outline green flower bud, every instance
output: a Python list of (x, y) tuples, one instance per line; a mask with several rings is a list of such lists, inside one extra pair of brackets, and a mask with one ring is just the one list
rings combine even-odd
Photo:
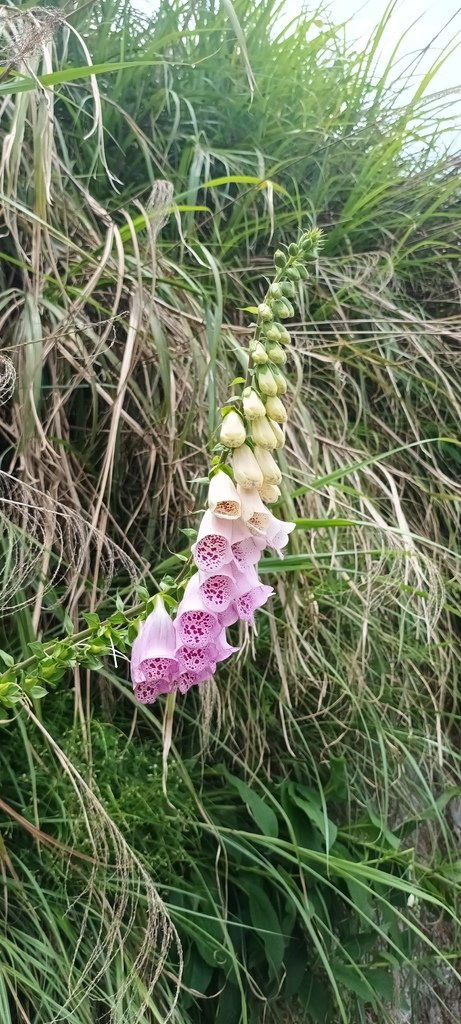
[(285, 377), (283, 373), (277, 365), (272, 365), (271, 372), (276, 382), (277, 390), (278, 395), (286, 393), (287, 389), (287, 383)]
[(262, 394), (269, 396), (277, 396), (277, 385), (276, 380), (272, 371), (268, 366), (262, 366), (257, 372), (257, 380), (259, 389)]
[(291, 341), (291, 336), (289, 332), (288, 332), (286, 328), (282, 327), (280, 334), (279, 343), (282, 345), (289, 345)]
[(284, 350), (279, 344), (272, 344), (267, 350), (268, 358), (274, 363), (278, 365), (283, 365), (287, 360), (286, 352)]
[(299, 247), (297, 243), (291, 243), (288, 248), (288, 252), (290, 256), (297, 256), (299, 252)]
[(294, 316), (294, 309), (290, 302), (286, 299), (281, 300), (275, 300), (273, 304), (273, 308), (274, 316), (276, 316), (283, 320), (284, 319)]
[(278, 396), (273, 397), (271, 396), (267, 398), (266, 407), (266, 413), (269, 418), (277, 423), (285, 423), (287, 420), (287, 412), (281, 400)]
[(264, 321), (269, 321), (273, 320), (273, 313), (270, 306), (266, 303), (261, 303), (258, 307), (258, 314), (260, 318)]
[(286, 276), (288, 280), (292, 282), (299, 281), (300, 277), (298, 269), (295, 267), (289, 267), (286, 271)]
[(265, 415), (265, 406), (255, 390), (251, 388), (246, 388), (243, 393), (243, 410), (247, 419), (251, 421)]
[(275, 447), (278, 449), (283, 448), (285, 443), (285, 434), (283, 429), (276, 421), (272, 420), (268, 420), (268, 422), (272, 431), (275, 436), (276, 442)]
[(283, 293), (281, 284), (275, 282), (271, 284), (269, 289), (269, 293), (272, 298), (277, 299), (282, 298)]
[(294, 298), (296, 292), (295, 287), (292, 281), (284, 281), (281, 286), (283, 296), (289, 299)]
[(258, 365), (263, 364), (268, 362), (268, 356), (264, 347), (259, 341), (250, 352), (251, 358), (254, 363)]
[(252, 422), (251, 429), (251, 434), (256, 446), (262, 449), (269, 450), (274, 450), (277, 446), (277, 440), (275, 433), (266, 416), (257, 419)]
[(274, 255), (274, 263), (277, 268), (284, 268), (287, 262), (287, 258), (283, 251), (277, 249)]
[(265, 330), (264, 334), (267, 341), (276, 343), (280, 341), (280, 330), (279, 325), (271, 324), (271, 326)]
[(235, 410), (231, 410), (224, 416), (220, 432), (220, 440), (223, 445), (228, 448), (233, 448), (241, 446), (246, 441), (246, 432), (244, 424), (241, 417)]
[(301, 263), (298, 267), (298, 272), (301, 280), (307, 280), (309, 276), (309, 273), (306, 267), (302, 264)]

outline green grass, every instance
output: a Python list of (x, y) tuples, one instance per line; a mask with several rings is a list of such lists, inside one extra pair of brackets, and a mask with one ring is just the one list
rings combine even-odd
[[(308, 1024), (393, 1020), (400, 999), (418, 1019), (417, 987), (456, 972), (459, 868), (455, 825), (460, 782), (458, 749), (460, 376), (458, 370), (460, 201), (455, 158), (447, 152), (450, 124), (435, 67), (408, 94), (392, 63), (378, 79), (372, 77), (377, 48), (395, 11), (391, 4), (364, 53), (354, 53), (325, 14), (313, 13), (278, 31), (276, 3), (203, 5), (191, 15), (180, 3), (163, 4), (150, 22), (121, 0), (102, 0), (71, 15), (67, 51), (62, 28), (54, 26), (54, 45), (0, 82), (5, 162), (1, 199), (5, 229), (0, 255), (2, 350), (18, 371), (18, 386), (1, 423), (2, 471), (15, 474), (17, 485), (3, 477), (5, 649), (20, 661), (37, 633), (46, 640), (84, 627), (83, 612), (114, 613), (117, 592), (128, 607), (138, 601), (133, 575), (152, 592), (189, 542), (180, 532), (203, 504), (208, 436), (229, 381), (242, 369), (249, 318), (243, 309), (262, 295), (276, 245), (292, 241), (307, 220), (324, 227), (326, 243), (314, 277), (300, 293), (282, 510), (299, 521), (286, 561), (265, 560), (262, 570), (277, 582), (278, 596), (241, 660), (220, 671), (216, 693), (176, 704), (166, 800), (162, 790), (162, 707), (133, 710), (124, 661), (77, 667), (40, 706), (40, 720), (67, 760), (25, 712), (2, 727), (2, 863), (5, 902), (0, 997), (5, 1024), (21, 1019), (46, 1024), (65, 1007), (72, 1024), (102, 1023), (111, 1004), (114, 1022), (164, 1020), (176, 991), (178, 959), (173, 943), (166, 970), (156, 979), (163, 951), (146, 960), (146, 891), (154, 908), (156, 887), (182, 940), (186, 972), (173, 1018), (177, 1024), (307, 1020)], [(4, 7), (3, 36), (28, 43), (24, 18)], [(80, 860), (65, 848), (95, 857), (99, 863), (90, 888)], [(54, 87), (54, 122), (49, 117), (50, 92), (40, 91), (30, 72)], [(97, 68), (93, 93), (82, 38)], [(173, 183), (173, 212), (160, 178)], [(457, 1019), (448, 994), (443, 1020)], [(72, 514), (55, 516), (55, 500)]]

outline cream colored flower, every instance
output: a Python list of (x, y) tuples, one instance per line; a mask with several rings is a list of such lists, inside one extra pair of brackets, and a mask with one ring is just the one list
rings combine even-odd
[(220, 432), (220, 438), (221, 442), (225, 447), (232, 448), (240, 446), (246, 441), (246, 432), (244, 424), (241, 417), (235, 410), (231, 410), (224, 416)]
[(258, 386), (262, 394), (269, 396), (277, 396), (277, 383), (272, 371), (268, 366), (259, 367), (257, 374)]
[(256, 446), (264, 449), (271, 450), (277, 447), (276, 438), (272, 429), (266, 416), (264, 416), (253, 421), (251, 425), (251, 434)]
[(273, 420), (268, 420), (269, 423), (273, 433), (274, 433), (276, 441), (275, 447), (278, 449), (283, 448), (285, 444), (285, 433), (283, 429), (277, 422)]
[(287, 384), (286, 379), (281, 369), (276, 364), (272, 368), (272, 373), (276, 382), (277, 392), (278, 395), (285, 394), (287, 391)]
[(262, 485), (263, 481), (263, 473), (249, 445), (245, 444), (240, 447), (234, 449), (232, 457), (232, 466), (236, 483), (243, 489), (256, 488)]
[(255, 346), (250, 352), (251, 358), (255, 364), (265, 364), (268, 360), (268, 356), (266, 351), (263, 345), (259, 341)]
[(267, 398), (266, 409), (267, 416), (273, 421), (277, 423), (285, 423), (287, 420), (287, 413), (282, 401), (278, 396), (274, 397), (271, 396)]
[(282, 474), (280, 469), (270, 451), (255, 446), (254, 453), (255, 458), (262, 472), (264, 480), (264, 483), (279, 484), (282, 478)]
[(265, 536), (270, 523), (273, 518), (271, 514), (263, 503), (257, 489), (249, 490), (239, 489), (239, 493), (242, 507), (242, 521), (247, 526), (251, 533), (261, 536)]
[(265, 415), (265, 406), (261, 399), (253, 388), (246, 388), (243, 394), (243, 410), (247, 419), (251, 421)]
[(281, 494), (280, 488), (277, 485), (264, 482), (263, 485), (259, 490), (259, 494), (262, 500), (268, 504), (274, 503), (280, 498)]
[(238, 519), (241, 514), (241, 505), (237, 490), (234, 483), (228, 473), (222, 470), (218, 470), (213, 476), (210, 481), (208, 496), (208, 505), (210, 512), (219, 518), (226, 519)]

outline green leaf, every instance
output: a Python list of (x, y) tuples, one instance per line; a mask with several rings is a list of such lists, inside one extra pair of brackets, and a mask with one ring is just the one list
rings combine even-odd
[(245, 880), (245, 887), (249, 900), (249, 909), (251, 921), (263, 944), (271, 975), (273, 980), (278, 980), (283, 962), (285, 947), (285, 940), (281, 929), (281, 925), (272, 901), (264, 890), (262, 884), (250, 883)]
[(3, 661), (7, 667), (13, 667), (15, 663), (14, 659), (11, 654), (0, 649), (0, 657)]
[(222, 767), (222, 772), (228, 782), (239, 794), (244, 803), (246, 804), (256, 823), (263, 834), (274, 838), (278, 838), (278, 822), (277, 817), (274, 812), (260, 796), (245, 783), (237, 777), (232, 775), (226, 768)]
[[(54, 86), (88, 78), (94, 75), (104, 74), (117, 71), (142, 67), (146, 68), (165, 63), (164, 61), (130, 61), (108, 62), (99, 64), (87, 65), (64, 69), (44, 75), (40, 75), (33, 79), (22, 75), (10, 76), (7, 82), (0, 84), (0, 95), (11, 95), (38, 89), (40, 84), (45, 87)], [(0, 73), (7, 69), (0, 67)]]
[(34, 698), (38, 699), (42, 698), (47, 695), (48, 691), (43, 687), (37, 684), (35, 684), (29, 691), (29, 695)]
[(93, 629), (97, 629), (100, 624), (100, 618), (96, 613), (92, 612), (87, 612), (82, 615), (84, 619), (87, 624), (88, 628)]
[(357, 997), (365, 1002), (371, 1002), (373, 1006), (376, 1001), (376, 994), (372, 987), (362, 972), (352, 965), (333, 965), (334, 974), (338, 984), (343, 985), (350, 991), (354, 993)]

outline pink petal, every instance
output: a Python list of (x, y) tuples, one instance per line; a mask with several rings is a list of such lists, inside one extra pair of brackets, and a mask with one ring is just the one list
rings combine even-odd
[(199, 569), (207, 571), (217, 571), (232, 559), (231, 547), (232, 527), (232, 521), (216, 517), (208, 510), (203, 516), (197, 539), (191, 550), (196, 564)]
[(225, 565), (219, 573), (200, 572), (200, 592), (204, 606), (207, 610), (217, 613), (225, 611), (234, 596), (235, 590), (235, 582), (231, 565)]
[(195, 573), (189, 580), (182, 600), (178, 608), (175, 624), (177, 646), (200, 648), (206, 647), (216, 637), (220, 630), (220, 624), (215, 614), (206, 609), (200, 590), (200, 582), (198, 573)]
[[(163, 675), (159, 663), (166, 663), (168, 679), (177, 668), (174, 656), (176, 644), (176, 636), (173, 622), (165, 608), (163, 601), (160, 596), (156, 601), (154, 609), (141, 625), (138, 635), (133, 643), (131, 655), (131, 675), (133, 683), (139, 683), (145, 681), (147, 677), (141, 666), (147, 662), (158, 663), (157, 676)], [(155, 671), (154, 663), (149, 665), (150, 671)]]
[(235, 564), (239, 570), (244, 570), (247, 566), (254, 565), (258, 562), (265, 544), (265, 538), (257, 536), (253, 536), (248, 528), (240, 520), (234, 524), (232, 535), (232, 553)]
[(144, 682), (136, 683), (134, 689), (135, 696), (138, 702), (142, 704), (150, 704), (154, 702), (160, 694), (166, 694), (174, 691), (177, 685), (175, 681), (160, 679), (154, 682)]
[(200, 672), (186, 671), (181, 674), (178, 681), (178, 689), (183, 694), (187, 693), (192, 686), (202, 683), (211, 679), (217, 666), (209, 663), (206, 668)]
[(236, 608), (239, 616), (242, 620), (253, 623), (254, 619), (254, 612), (265, 604), (274, 591), (272, 587), (261, 584), (235, 600)]

